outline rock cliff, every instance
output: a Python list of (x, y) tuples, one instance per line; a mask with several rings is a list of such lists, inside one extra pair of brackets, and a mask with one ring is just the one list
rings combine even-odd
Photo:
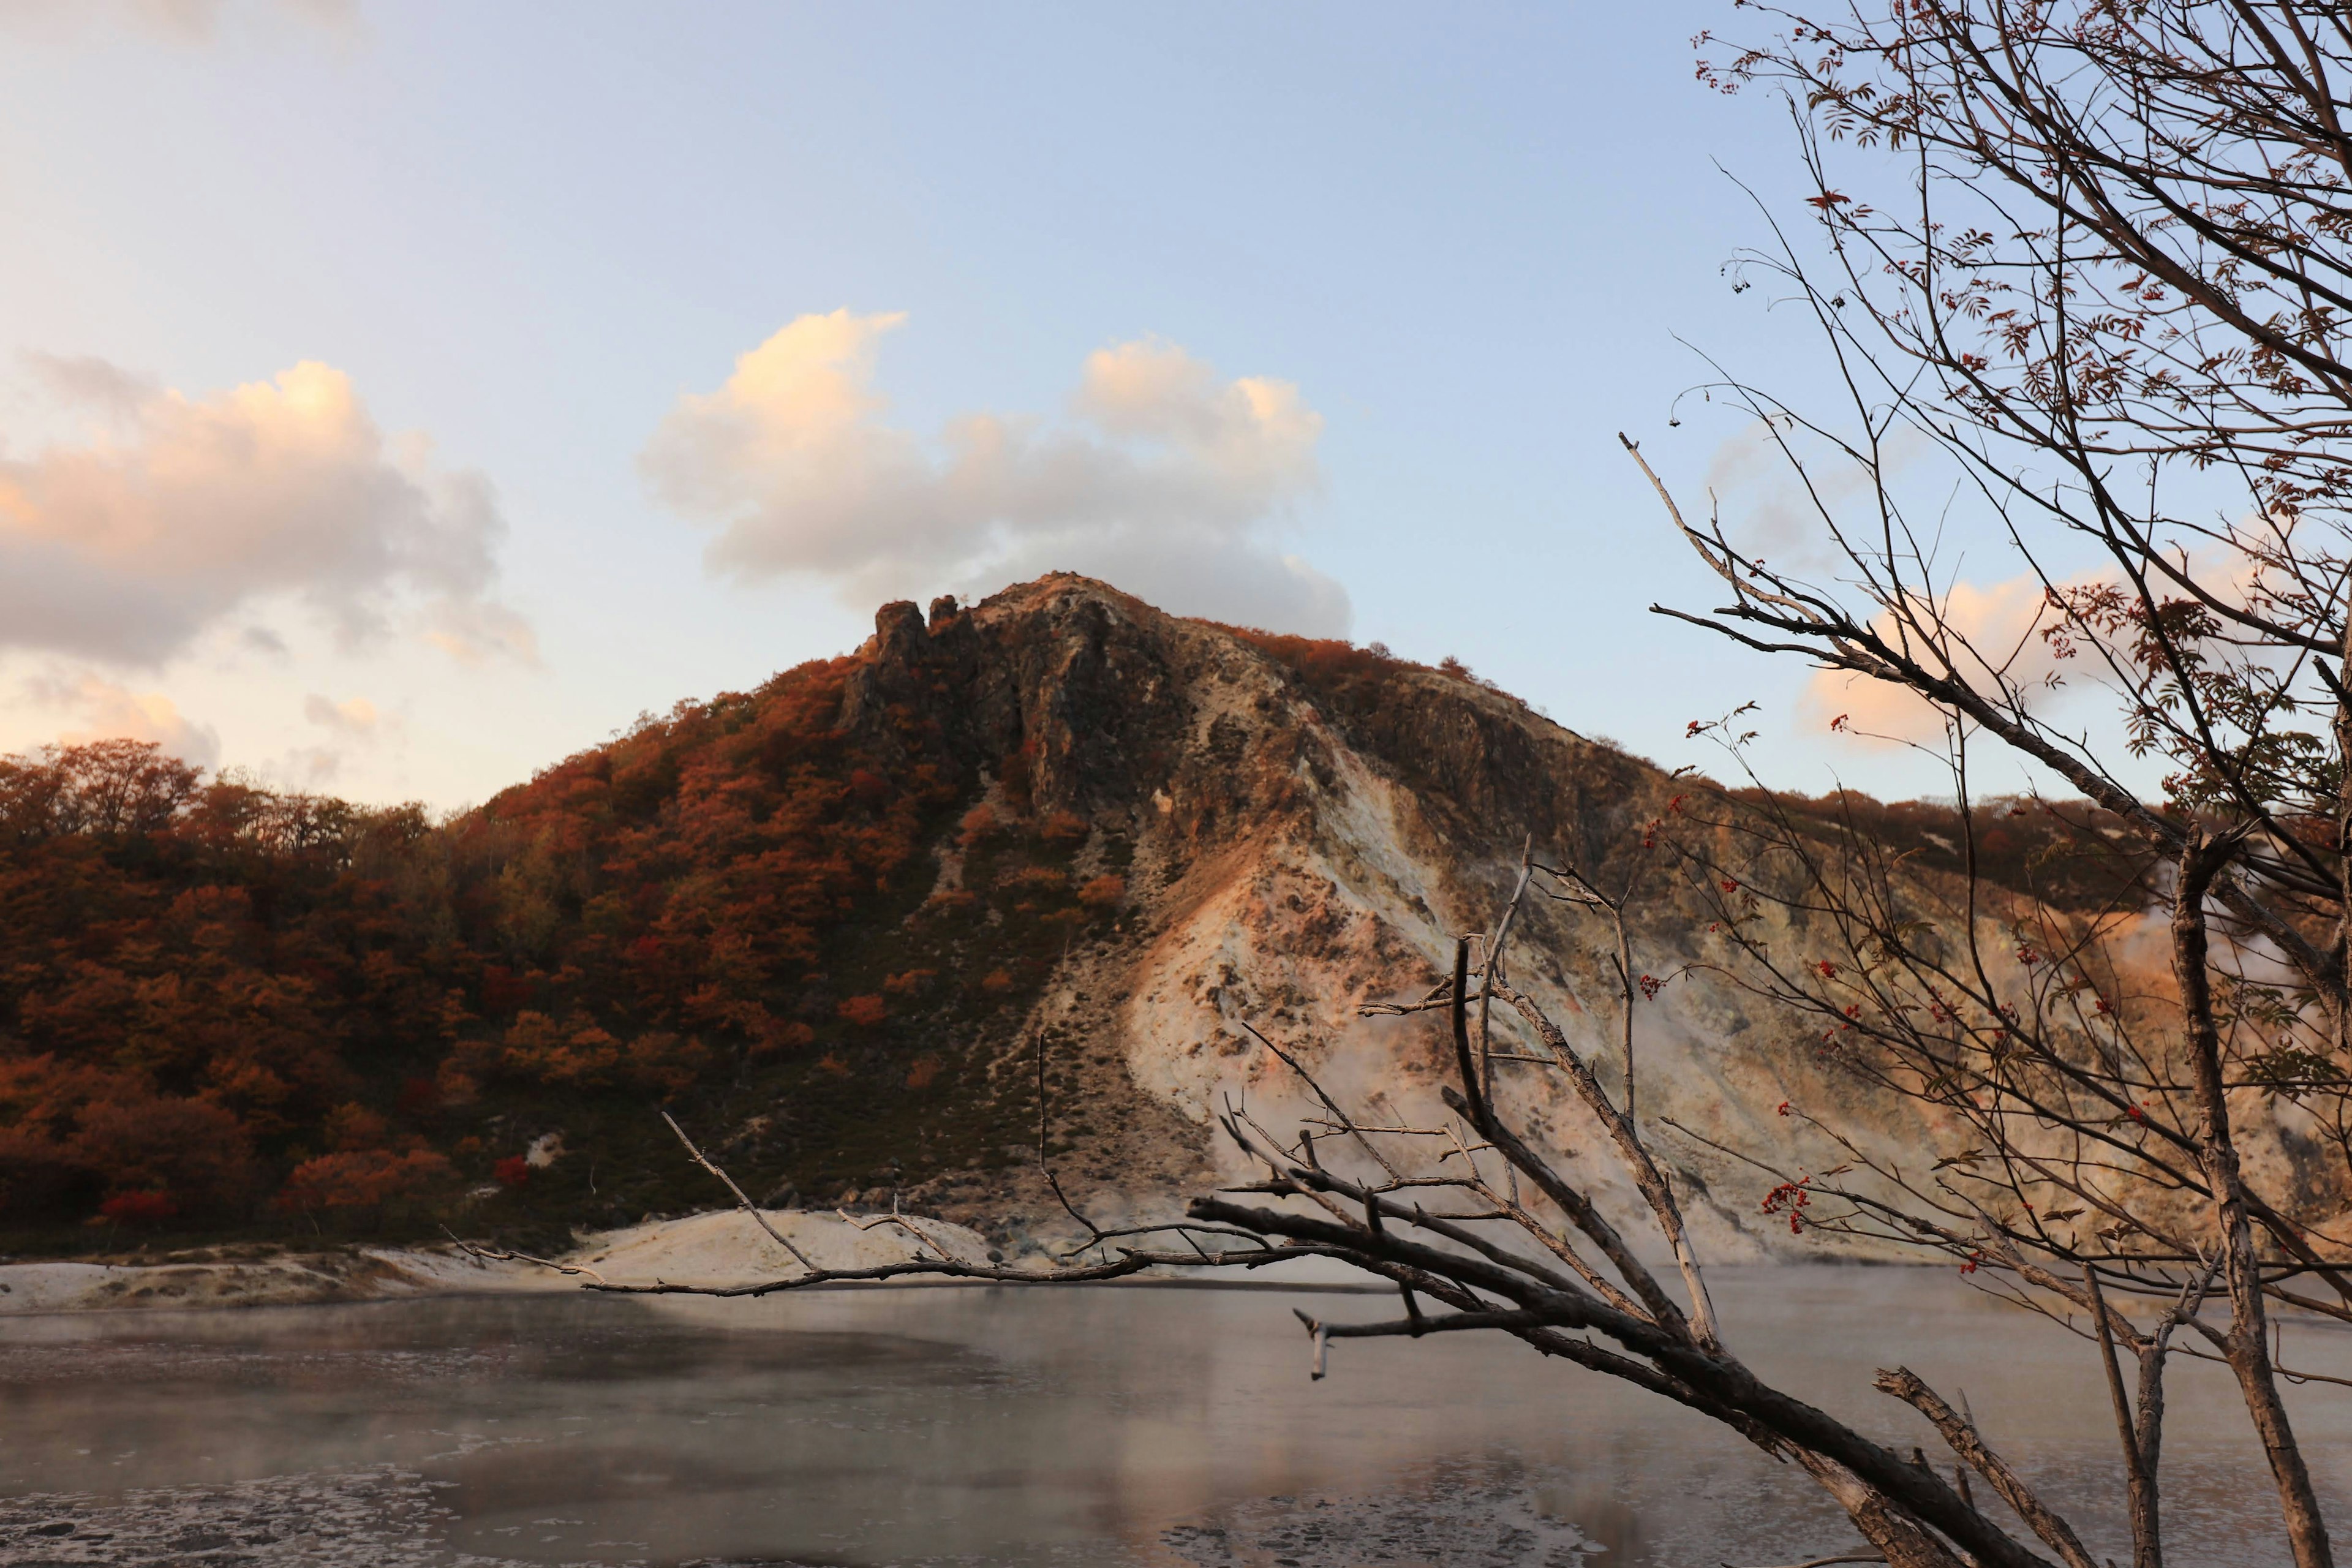
[[(1118, 929), (1063, 956), (1004, 1047), (1000, 1073), (1024, 1071), (1029, 1042), (1045, 1038), (1049, 1120), (1071, 1195), (1097, 1218), (1169, 1213), (1187, 1188), (1236, 1169), (1211, 1132), (1213, 1110), (1231, 1097), (1275, 1126), (1306, 1108), (1303, 1087), (1252, 1028), (1298, 1058), (1336, 1095), (1415, 1119), (1436, 1118), (1444, 1041), (1439, 1016), (1360, 1018), (1359, 1007), (1426, 994), (1450, 960), (1454, 934), (1490, 927), (1510, 892), (1524, 847), (1572, 859), (1611, 886), (1624, 880), (1670, 791), (1657, 768), (1567, 729), (1467, 676), (1170, 616), (1090, 579), (1055, 574), (966, 609), (887, 605), (845, 698), (844, 721), (884, 742), (918, 734), (966, 758), (1015, 758), (1029, 813), (1083, 820), (1093, 857), (1116, 845), (1128, 900)], [(1902, 1104), (1854, 1104), (1862, 1089), (1822, 1070), (1806, 1031), (1778, 1016), (1754, 1016), (1730, 988), (1693, 977), (1640, 1018), (1643, 1121), (1671, 1120), (1731, 1145), (1772, 1151), (1785, 1142), (1782, 1100), (1838, 1110), (1899, 1146), (1927, 1132)], [(1521, 917), (1515, 974), (1617, 1086), (1622, 1079), (1616, 987), (1603, 949), (1614, 943), (1588, 914), (1537, 902)], [(1755, 1213), (1765, 1182), (1662, 1132), (1689, 1194), (1697, 1234), (1717, 1258), (1759, 1257), (1787, 1227)], [(1631, 1198), (1583, 1116), (1541, 1067), (1505, 1065), (1504, 1101), (1617, 1207)], [(1018, 1163), (985, 1181), (942, 1179), (913, 1195), (950, 1217), (1012, 1229), (1057, 1228), (1045, 1188)], [(1670, 895), (1635, 916), (1636, 967), (1666, 975), (1698, 955), (1692, 915)], [(956, 849), (937, 848), (941, 887), (957, 883)], [(1004, 781), (983, 762), (979, 787), (1002, 803)]]

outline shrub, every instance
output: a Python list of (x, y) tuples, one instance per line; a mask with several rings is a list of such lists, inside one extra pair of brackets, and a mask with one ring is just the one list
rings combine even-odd
[(174, 1217), (179, 1212), (178, 1203), (166, 1192), (159, 1190), (139, 1190), (121, 1193), (108, 1198), (100, 1205), (100, 1213), (109, 1220), (120, 1225), (140, 1226), (157, 1225)]
[(234, 1113), (205, 1101), (163, 1097), (96, 1100), (82, 1107), (76, 1132), (65, 1152), (71, 1165), (100, 1174), (123, 1189), (171, 1192), (184, 1210), (227, 1208), (243, 1202), (252, 1192), (253, 1172), (248, 1137)]
[(815, 1042), (815, 1032), (806, 1022), (794, 1020), (775, 1023), (754, 1037), (751, 1048), (756, 1055), (776, 1051), (803, 1049)]
[(403, 1154), (377, 1149), (330, 1153), (309, 1160), (297, 1166), (275, 1203), (280, 1210), (373, 1210), (423, 1199), (453, 1179), (455, 1173), (446, 1157), (429, 1150), (415, 1150)]

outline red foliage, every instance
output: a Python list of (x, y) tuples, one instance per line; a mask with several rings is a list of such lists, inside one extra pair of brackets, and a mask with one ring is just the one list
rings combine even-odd
[(509, 1188), (520, 1188), (528, 1183), (532, 1173), (527, 1158), (520, 1155), (509, 1155), (499, 1159), (493, 1164), (491, 1173), (494, 1180), (500, 1184)]
[(179, 1211), (177, 1202), (166, 1192), (156, 1190), (139, 1190), (116, 1194), (100, 1204), (100, 1212), (105, 1218), (118, 1225), (143, 1226), (160, 1224), (176, 1216)]
[(324, 1119), (323, 1131), (329, 1142), (336, 1151), (352, 1152), (382, 1147), (387, 1140), (388, 1124), (383, 1116), (354, 1101), (340, 1106)]
[(871, 1028), (880, 1026), (889, 1016), (885, 998), (877, 994), (863, 994), (847, 998), (839, 1005), (836, 1015), (845, 1022), (858, 1028)]
[(1009, 869), (997, 878), (997, 889), (1017, 896), (1023, 894), (1058, 894), (1067, 887), (1068, 873), (1052, 867), (1028, 866)]
[[(805, 664), (751, 691), (680, 706), (439, 827), (417, 806), (375, 810), (208, 777), (148, 744), (117, 741), (0, 759), (0, 1212), (9, 1224), (71, 1224), (127, 1193), (168, 1193), (183, 1217), (251, 1218), (274, 1190), (278, 1210), (376, 1209), (433, 1202), (452, 1173), (441, 1155), (408, 1147), (425, 1128), (454, 1137), (527, 1097), (669, 1097), (690, 1092), (712, 1066), (814, 1045), (801, 1009), (830, 941), (898, 888), (978, 760), (947, 758), (912, 717), (884, 756), (838, 727), (854, 658)], [(887, 1016), (880, 995), (845, 1004), (845, 1019), (869, 1027)], [(1034, 750), (1005, 763), (1022, 806)], [(912, 995), (929, 978), (910, 969), (884, 989)], [(990, 811), (965, 825), (978, 837), (997, 830)], [(976, 907), (969, 893), (927, 908)]]
[(518, 974), (504, 965), (488, 964), (482, 968), (480, 986), (481, 1003), (485, 1014), (499, 1015), (510, 1014), (530, 1005), (534, 998), (536, 987), (530, 977)]
[(757, 1053), (803, 1049), (815, 1042), (815, 1033), (810, 1025), (797, 1020), (779, 1021), (752, 1042), (752, 1049)]
[(250, 1139), (236, 1116), (215, 1104), (157, 1093), (145, 1075), (91, 1064), (72, 1064), (46, 1055), (12, 1060), (0, 1057), (0, 1195), (15, 1212), (32, 1213), (81, 1193), (87, 1204), (105, 1190), (146, 1189), (174, 1192), (184, 1208), (207, 1210), (231, 1205), (248, 1192), (254, 1176)]
[(414, 1150), (404, 1154), (376, 1149), (328, 1154), (305, 1161), (295, 1168), (275, 1203), (281, 1210), (371, 1210), (427, 1197), (452, 1179), (454, 1171), (446, 1156), (428, 1150)]

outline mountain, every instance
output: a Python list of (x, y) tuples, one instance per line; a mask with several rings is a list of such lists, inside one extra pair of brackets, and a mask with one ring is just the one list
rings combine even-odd
[[(1006, 1241), (1069, 1226), (1035, 1169), (1040, 1121), (1068, 1194), (1097, 1218), (1160, 1213), (1223, 1168), (1209, 1116), (1230, 1095), (1276, 1117), (1304, 1105), (1298, 1079), (1250, 1030), (1292, 1051), (1337, 1094), (1429, 1116), (1442, 1070), (1439, 1016), (1359, 1018), (1358, 1006), (1425, 994), (1462, 933), (1493, 923), (1530, 844), (1614, 887), (1649, 873), (1643, 831), (1691, 784), (1546, 718), (1452, 663), (1432, 669), (1368, 649), (1174, 618), (1094, 580), (1055, 574), (971, 606), (887, 605), (862, 648), (640, 723), (454, 819), (262, 791), (120, 742), (0, 762), (0, 1226), (15, 1248), (329, 1234), (421, 1234), (440, 1224), (522, 1239), (724, 1202), (655, 1113), (666, 1105), (754, 1197), (772, 1205), (906, 1202)], [(1635, 912), (1635, 967), (1684, 980), (1642, 1019), (1643, 1109), (1730, 1144), (1770, 1150), (1786, 1135), (1775, 1108), (1793, 1099), (1900, 1149), (1934, 1131), (1818, 1054), (1818, 1037), (1707, 974), (1703, 923), (1671, 887)], [(1616, 985), (1590, 915), (1538, 901), (1518, 926), (1516, 974), (1618, 1083)], [(1763, 1181), (1693, 1146), (1675, 1154), (1715, 1256), (1757, 1255), (1780, 1230), (1755, 1213)], [(1862, 803), (1928, 874), (1950, 868), (1951, 811)], [(1562, 1146), (1587, 1145), (1578, 1114), (1534, 1068), (1505, 1067), (1507, 1101)], [(2035, 827), (1989, 807), (1979, 837), (1995, 874), (2033, 859)], [(1622, 1201), (1605, 1161), (1572, 1163)]]

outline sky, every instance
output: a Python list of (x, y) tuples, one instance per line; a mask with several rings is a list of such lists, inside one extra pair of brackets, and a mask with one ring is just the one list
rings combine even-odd
[[(1724, 270), (1805, 195), (1782, 109), (1696, 83), (1692, 34), (1738, 23), (1729, 4), (1096, 7), (283, 0), (0, 0), (0, 752), (125, 733), (278, 786), (457, 809), (671, 705), (855, 647), (885, 599), (980, 595), (1052, 568), (1088, 571), (1170, 610), (1456, 658), (1569, 725), (1665, 763), (1721, 764), (1685, 728), (1753, 699), (1756, 766), (1786, 788), (1948, 789), (1915, 752), (1830, 731), (1832, 710), (1868, 703), (1647, 610), (1718, 602), (1616, 438), (1627, 431), (1694, 510), (1707, 493), (1764, 538), (1785, 495), (1737, 417), (1681, 393), (1724, 367), (1803, 396), (1828, 387), (1805, 324)], [(2015, 562), (1969, 562), (1993, 617), (2015, 611)]]

